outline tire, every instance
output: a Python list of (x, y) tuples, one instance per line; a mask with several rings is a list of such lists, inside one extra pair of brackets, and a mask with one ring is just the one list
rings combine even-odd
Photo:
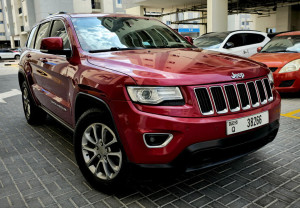
[(14, 59), (17, 60), (19, 60), (20, 59), (20, 55), (15, 55)]
[(47, 114), (36, 105), (33, 99), (28, 86), (26, 82), (24, 81), (22, 84), (22, 89), (21, 87), (22, 93), (22, 98), (23, 108), (26, 120), (27, 120), (28, 124), (32, 125), (42, 123), (45, 119)]
[(120, 187), (120, 184), (127, 182), (128, 175), (127, 166), (127, 159), (120, 141), (119, 140), (114, 126), (109, 115), (108, 117), (104, 113), (97, 109), (92, 109), (85, 112), (78, 120), (74, 133), (74, 149), (76, 160), (83, 175), (90, 185), (96, 189), (101, 191), (110, 193), (116, 191), (116, 186)]

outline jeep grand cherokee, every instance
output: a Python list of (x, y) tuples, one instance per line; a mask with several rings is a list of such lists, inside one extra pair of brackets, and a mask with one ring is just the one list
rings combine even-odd
[(266, 66), (250, 60), (236, 56), (198, 49), (169, 27), (154, 19), (116, 14), (59, 14), (48, 17), (33, 27), (20, 61), (19, 82), (22, 93), (25, 116), (29, 124), (39, 123), (48, 114), (74, 132), (74, 151), (78, 165), (87, 181), (96, 188), (111, 187), (126, 179), (131, 166), (147, 168), (176, 168), (189, 171), (220, 164), (245, 155), (258, 149), (274, 139), (279, 127), (280, 105), (280, 96), (274, 88), (272, 75)]

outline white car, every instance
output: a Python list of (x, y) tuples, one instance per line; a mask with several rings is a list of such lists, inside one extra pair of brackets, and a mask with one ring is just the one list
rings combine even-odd
[(7, 49), (0, 49), (0, 59), (19, 59), (20, 57), (20, 52), (14, 51)]
[(257, 31), (242, 30), (238, 31), (218, 32), (207, 33), (199, 37), (194, 40), (194, 45), (200, 48), (217, 51), (224, 53), (228, 53), (237, 55), (245, 57), (249, 57), (256, 53), (258, 47), (263, 47), (270, 39), (266, 33)]

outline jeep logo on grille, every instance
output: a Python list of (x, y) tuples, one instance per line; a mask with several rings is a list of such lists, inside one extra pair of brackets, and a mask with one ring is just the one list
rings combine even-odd
[(244, 73), (238, 73), (236, 74), (232, 73), (231, 78), (233, 79), (244, 78)]

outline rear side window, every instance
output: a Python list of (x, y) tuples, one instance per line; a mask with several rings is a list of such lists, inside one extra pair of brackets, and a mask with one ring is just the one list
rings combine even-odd
[(37, 30), (37, 26), (35, 27), (31, 30), (31, 32), (29, 38), (28, 38), (26, 46), (29, 48), (33, 48), (34, 44), (34, 41)]
[(255, 34), (247, 33), (249, 34), (245, 34), (245, 45), (257, 44), (263, 42), (265, 38), (265, 36), (259, 34)]
[(63, 40), (64, 49), (70, 49), (70, 43), (67, 32), (66, 31), (64, 24), (61, 20), (55, 20), (53, 24), (51, 32), (50, 37), (61, 37)]
[(233, 48), (242, 46), (244, 45), (243, 40), (243, 36), (240, 34), (236, 34), (232, 35), (228, 40), (227, 43), (230, 42), (231, 42), (235, 45), (234, 46)]
[(48, 36), (48, 30), (50, 22), (45, 22), (47, 23), (42, 24), (39, 29), (36, 37), (35, 49), (40, 49), (42, 39)]

